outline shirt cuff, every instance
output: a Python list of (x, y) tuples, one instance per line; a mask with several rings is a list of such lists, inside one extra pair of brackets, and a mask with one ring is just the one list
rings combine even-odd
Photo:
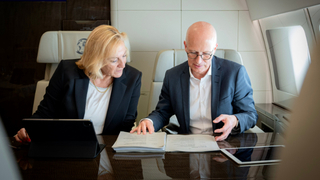
[(237, 122), (235, 127), (231, 130), (231, 134), (234, 135), (235, 134), (239, 134), (240, 132), (240, 126), (239, 121), (237, 118)]
[(144, 118), (140, 120), (139, 123), (140, 125), (141, 121), (146, 120), (150, 121), (152, 124), (153, 126), (153, 121), (151, 119), (147, 118)]

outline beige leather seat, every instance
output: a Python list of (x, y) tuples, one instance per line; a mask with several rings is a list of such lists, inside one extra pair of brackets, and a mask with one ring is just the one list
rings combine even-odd
[(48, 31), (43, 34), (40, 40), (37, 59), (37, 63), (46, 63), (45, 76), (43, 80), (38, 81), (35, 94), (33, 109), (33, 114), (37, 109), (37, 108), (45, 93), (45, 90), (48, 85), (49, 81), (58, 65), (61, 60), (74, 59), (80, 58), (83, 52), (84, 46), (87, 38), (91, 31)]
[[(161, 91), (162, 85), (166, 70), (167, 70), (184, 62), (188, 59), (186, 53), (184, 49), (173, 49), (171, 50), (163, 50), (159, 51), (156, 57), (155, 64), (154, 68), (153, 81), (151, 85), (150, 95), (148, 109), (148, 113), (152, 112), (155, 108), (158, 102), (160, 93)], [(238, 63), (243, 65), (243, 62), (240, 53), (234, 50), (228, 49), (218, 49), (215, 54), (218, 57), (230, 60)], [(172, 116), (170, 119), (169, 128), (164, 129), (168, 132), (175, 134), (174, 127), (179, 125), (179, 124), (175, 116)], [(254, 127), (245, 132), (259, 133), (263, 132), (259, 127), (256, 126)]]
[[(33, 114), (36, 110), (45, 93), (45, 90), (48, 85), (49, 81), (58, 65), (61, 60), (76, 59), (80, 59), (84, 49), (87, 38), (92, 31), (48, 31), (43, 34), (40, 40), (38, 53), (37, 60), (38, 63), (46, 63), (45, 76), (43, 80), (38, 81), (35, 94), (33, 109)], [(130, 45), (128, 39), (125, 43), (130, 52)], [(130, 62), (130, 56), (127, 56), (127, 62)]]

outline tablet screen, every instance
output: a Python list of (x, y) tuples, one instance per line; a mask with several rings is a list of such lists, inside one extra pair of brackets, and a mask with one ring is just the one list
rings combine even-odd
[(253, 164), (262, 163), (275, 162), (279, 162), (280, 160), (280, 153), (284, 146), (280, 145), (276, 145), (278, 146), (266, 146), (256, 147), (236, 148), (222, 149), (222, 152), (229, 157), (239, 164)]

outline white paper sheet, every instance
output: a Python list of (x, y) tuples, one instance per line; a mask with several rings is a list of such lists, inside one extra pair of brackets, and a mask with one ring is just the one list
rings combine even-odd
[(176, 151), (185, 152), (200, 152), (215, 151), (220, 150), (219, 146), (215, 140), (214, 136), (208, 135), (196, 135), (192, 134), (194, 135), (167, 135), (166, 153), (167, 152), (172, 152)]
[(120, 132), (120, 133), (116, 141), (112, 147), (116, 152), (164, 152), (165, 148), (166, 137), (166, 133), (164, 132), (159, 132), (151, 134), (147, 133), (146, 135), (134, 133), (133, 134), (126, 132)]

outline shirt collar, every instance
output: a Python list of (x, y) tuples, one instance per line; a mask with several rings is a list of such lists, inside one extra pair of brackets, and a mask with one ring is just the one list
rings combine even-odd
[[(212, 69), (211, 71), (212, 65), (212, 63), (209, 68), (209, 69), (206, 74), (203, 78), (204, 78), (210, 75), (211, 77), (212, 73)], [(196, 79), (192, 73), (191, 70), (191, 69), (189, 66), (189, 71), (190, 77)]]

